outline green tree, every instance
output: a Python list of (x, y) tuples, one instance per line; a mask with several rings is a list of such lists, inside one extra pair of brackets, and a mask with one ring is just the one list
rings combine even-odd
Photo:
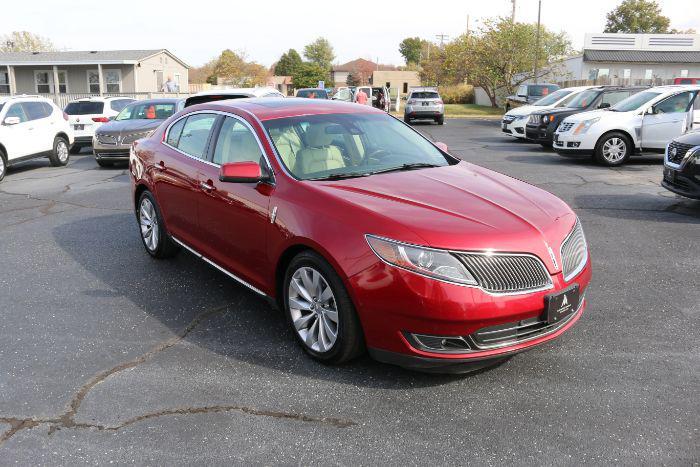
[(656, 1), (646, 0), (625, 0), (606, 15), (607, 20), (604, 32), (609, 33), (665, 33), (669, 32), (670, 21), (668, 17), (662, 15), (660, 7)]
[(302, 59), (298, 52), (294, 49), (290, 48), (287, 53), (284, 53), (276, 64), (274, 70), (274, 74), (277, 76), (289, 76), (293, 75), (296, 68), (302, 64)]
[(399, 51), (404, 58), (407, 65), (412, 63), (417, 64), (421, 62), (423, 49), (429, 42), (417, 37), (413, 37), (411, 38), (405, 38), (399, 45)]
[(426, 41), (426, 44), (423, 44), (421, 54), (424, 56), (420, 63), (420, 68), (419, 73), (422, 83), (429, 86), (435, 86), (447, 84), (451, 80), (451, 76), (449, 76), (445, 67), (445, 63), (447, 58), (446, 49)]
[(56, 49), (52, 42), (47, 38), (37, 35), (27, 31), (14, 31), (8, 34), (0, 36), (0, 52), (22, 52), (45, 51), (52, 51)]
[(318, 65), (323, 68), (329, 70), (335, 57), (333, 48), (328, 40), (320, 36), (319, 38), (304, 47), (304, 55), (307, 60)]
[(571, 45), (565, 33), (553, 33), (542, 27), (540, 31), (540, 41), (539, 54), (536, 49), (537, 24), (516, 23), (504, 18), (485, 19), (478, 33), (460, 36), (445, 46), (445, 57), (443, 66), (447, 84), (453, 84), (467, 82), (475, 86), (482, 87), (490, 99), (493, 106), (497, 106), (497, 97), (512, 94), (519, 85), (534, 79), (534, 64), (537, 55), (538, 79), (543, 80), (561, 72), (557, 60), (571, 52)]
[(303, 62), (294, 72), (292, 76), (294, 87), (298, 89), (301, 88), (313, 88), (317, 86), (319, 81), (325, 81), (328, 86), (328, 81), (329, 73), (328, 69), (323, 67), (316, 63), (312, 62)]

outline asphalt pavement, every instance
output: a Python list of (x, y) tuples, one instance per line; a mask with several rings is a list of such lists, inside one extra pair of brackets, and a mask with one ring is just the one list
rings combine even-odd
[(72, 157), (68, 168), (52, 168), (44, 159), (13, 168), (0, 185), (0, 464), (267, 464), (340, 465), (491, 464), (659, 464), (686, 465), (700, 462), (700, 253), (700, 202), (679, 198), (660, 187), (662, 164), (659, 154), (635, 158), (623, 168), (607, 169), (586, 160), (572, 160), (501, 134), (495, 120), (452, 120), (444, 126), (418, 124), (417, 128), (464, 159), (542, 187), (567, 201), (581, 217), (593, 259), (594, 276), (587, 295), (590, 307), (577, 324), (557, 341), (518, 355), (499, 366), (469, 376), (423, 375), (378, 363), (366, 357), (340, 367), (321, 366), (305, 356), (281, 316), (263, 300), (185, 251), (169, 261), (154, 261), (143, 251), (133, 213), (126, 168), (100, 169), (87, 153)]

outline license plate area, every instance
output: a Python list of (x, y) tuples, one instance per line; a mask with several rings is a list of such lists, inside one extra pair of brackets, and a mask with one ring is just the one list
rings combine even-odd
[(675, 183), (676, 173), (676, 171), (672, 169), (668, 168), (664, 168), (663, 175), (663, 179), (668, 182), (671, 183)]
[(74, 130), (84, 130), (85, 125), (83, 124), (75, 124), (74, 126)]
[(548, 324), (553, 324), (562, 321), (578, 309), (580, 297), (580, 288), (578, 284), (575, 284), (558, 293), (545, 296), (545, 301), (546, 319)]

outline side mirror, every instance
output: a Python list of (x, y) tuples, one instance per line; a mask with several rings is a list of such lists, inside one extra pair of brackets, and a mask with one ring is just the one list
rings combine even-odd
[(444, 152), (448, 152), (448, 145), (442, 142), (435, 142), (434, 145)]
[(15, 125), (20, 123), (20, 118), (15, 116), (11, 116), (5, 118), (3, 123), (6, 125)]
[(246, 161), (244, 162), (236, 162), (223, 164), (220, 169), (219, 180), (223, 182), (236, 183), (257, 183), (263, 180), (262, 171), (258, 162)]
[(598, 107), (600, 109), (606, 108), (610, 108), (611, 106), (611, 104), (609, 103), (603, 102), (605, 103), (601, 103)]

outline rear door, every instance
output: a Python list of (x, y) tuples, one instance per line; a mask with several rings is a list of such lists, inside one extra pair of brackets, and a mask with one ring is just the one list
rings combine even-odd
[(187, 115), (172, 123), (167, 130), (165, 140), (154, 160), (153, 179), (156, 193), (168, 231), (177, 238), (201, 252), (201, 234), (199, 230), (197, 218), (197, 206), (202, 195), (198, 180), (198, 174), (202, 167), (207, 165), (206, 156), (210, 137), (218, 117), (216, 113), (198, 112)]
[(265, 174), (268, 166), (260, 143), (252, 127), (243, 119), (236, 116), (225, 116), (217, 136), (212, 139), (211, 160), (212, 164), (203, 165), (198, 176), (203, 195), (198, 211), (200, 228), (204, 239), (202, 253), (223, 267), (258, 287), (262, 287), (266, 282), (269, 267), (266, 251), (267, 234), (270, 223), (269, 207), (273, 186), (261, 183), (230, 183), (218, 181), (220, 166), (226, 163), (250, 161), (262, 164), (261, 171)]
[(26, 101), (21, 104), (31, 124), (32, 122), (34, 143), (36, 146), (35, 153), (47, 152), (53, 149), (53, 142), (55, 134), (49, 112), (43, 102), (37, 101)]
[(642, 133), (642, 144), (644, 148), (657, 149), (664, 149), (666, 145), (674, 138), (686, 132), (693, 125), (693, 110), (694, 100), (696, 95), (696, 91), (685, 91), (673, 95), (666, 98), (652, 106), (652, 113), (648, 113), (644, 115), (641, 133)]

